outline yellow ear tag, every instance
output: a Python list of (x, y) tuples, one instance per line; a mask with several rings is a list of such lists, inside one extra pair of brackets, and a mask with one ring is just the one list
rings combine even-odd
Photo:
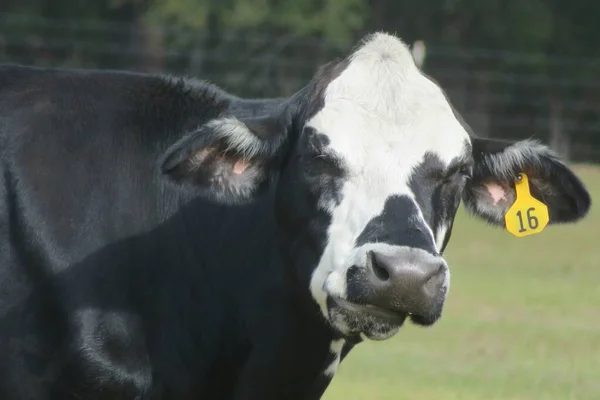
[(547, 206), (533, 197), (530, 193), (528, 176), (521, 172), (515, 181), (516, 199), (505, 215), (505, 226), (507, 231), (518, 237), (526, 236), (539, 233), (545, 228), (549, 221), (549, 215)]

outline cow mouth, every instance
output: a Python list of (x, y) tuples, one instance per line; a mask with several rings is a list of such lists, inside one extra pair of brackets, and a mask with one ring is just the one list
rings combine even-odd
[(402, 326), (405, 320), (410, 314), (402, 311), (388, 309), (366, 304), (355, 303), (338, 297), (332, 299), (336, 305), (347, 312), (357, 315), (364, 315), (387, 324), (398, 327)]

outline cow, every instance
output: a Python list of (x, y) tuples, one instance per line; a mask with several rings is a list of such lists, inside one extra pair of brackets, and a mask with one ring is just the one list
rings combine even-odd
[(476, 137), (461, 119), (438, 84), (416, 67), (407, 45), (396, 36), (377, 31), (362, 38), (348, 54), (319, 68), (309, 83), (289, 97), (274, 99), (242, 99), (202, 80), (113, 70), (46, 68), (9, 64), (0, 69), (0, 364), (0, 398), (7, 400), (320, 399), (348, 351), (363, 340), (388, 340), (407, 321), (429, 327), (440, 319), (450, 285), (450, 272), (443, 256), (461, 200), (472, 214), (502, 228), (504, 215), (515, 199), (515, 179), (521, 172), (528, 175), (532, 194), (548, 206), (550, 224), (573, 223), (585, 217), (591, 202), (587, 188), (567, 165), (543, 144), (529, 140), (513, 142)]

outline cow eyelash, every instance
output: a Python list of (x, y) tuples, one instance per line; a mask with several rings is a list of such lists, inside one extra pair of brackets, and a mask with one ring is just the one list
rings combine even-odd
[(324, 154), (318, 154), (320, 155), (316, 155), (309, 157), (310, 161), (314, 163), (318, 163), (322, 165), (337, 165), (337, 164), (336, 160)]
[(461, 166), (460, 167), (457, 171), (459, 174), (469, 178), (472, 176), (473, 170), (472, 166), (467, 164)]
[(472, 166), (469, 164), (463, 164), (443, 173), (441, 172), (436, 174), (441, 181), (447, 182), (452, 181), (454, 177), (459, 176), (464, 177), (470, 179), (472, 175)]
[(309, 155), (305, 156), (305, 160), (308, 162), (305, 166), (305, 173), (308, 175), (321, 175), (340, 176), (343, 172), (343, 168), (340, 164), (338, 160), (326, 154), (316, 154), (314, 155)]

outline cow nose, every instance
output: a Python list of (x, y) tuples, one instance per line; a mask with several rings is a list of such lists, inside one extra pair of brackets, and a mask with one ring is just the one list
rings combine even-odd
[(443, 301), (445, 295), (444, 290), (444, 284), (447, 266), (441, 257), (433, 257), (410, 259), (389, 256), (371, 251), (367, 255), (367, 269), (368, 285), (370, 289), (366, 300), (372, 305), (387, 309), (391, 309), (418, 315), (427, 315)]

